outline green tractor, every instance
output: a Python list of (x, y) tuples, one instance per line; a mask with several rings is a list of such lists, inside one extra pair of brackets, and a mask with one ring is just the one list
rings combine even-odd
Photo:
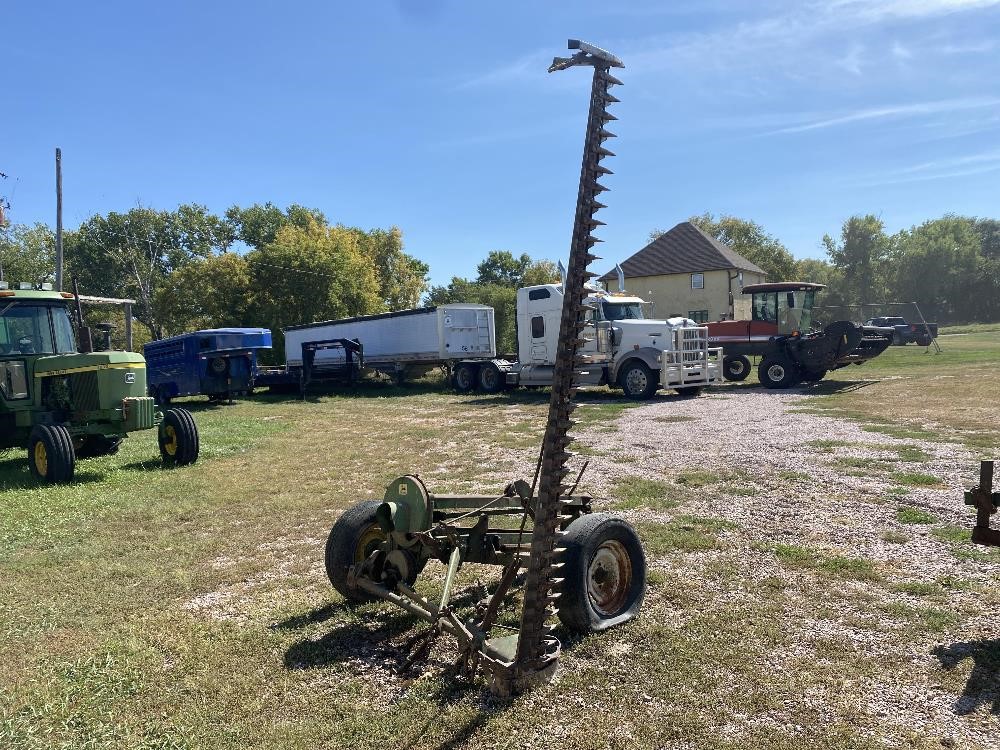
[[(17, 289), (9, 289), (6, 282), (0, 282), (0, 449), (26, 448), (32, 474), (43, 482), (56, 483), (72, 482), (77, 459), (115, 454), (123, 438), (130, 432), (158, 427), (160, 452), (166, 465), (186, 465), (196, 461), (199, 450), (197, 427), (190, 413), (177, 407), (160, 414), (154, 407), (154, 400), (146, 394), (145, 358), (129, 351), (111, 351), (109, 340), (104, 351), (91, 351), (90, 330), (83, 327), (78, 297), (68, 292), (51, 291), (51, 285), (20, 284)], [(77, 300), (77, 320), (83, 347), (78, 351), (70, 314), (70, 301)]]

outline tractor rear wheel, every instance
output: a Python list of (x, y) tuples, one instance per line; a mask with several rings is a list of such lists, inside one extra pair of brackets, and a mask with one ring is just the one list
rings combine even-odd
[(480, 390), (489, 394), (494, 394), (500, 392), (503, 388), (505, 381), (504, 375), (496, 365), (492, 363), (487, 363), (479, 368), (478, 378)]
[(641, 360), (633, 359), (625, 365), (620, 374), (618, 380), (619, 384), (628, 398), (636, 400), (645, 400), (651, 398), (656, 391), (658, 386), (657, 379), (650, 368)]
[(49, 483), (66, 483), (72, 481), (75, 469), (75, 455), (71, 437), (67, 429), (59, 425), (35, 425), (29, 434), (28, 455), (31, 473), (37, 478)]
[(782, 389), (792, 387), (801, 380), (796, 366), (790, 361), (782, 357), (766, 357), (758, 367), (758, 377), (761, 384), (770, 389)]
[(605, 513), (593, 513), (580, 516), (568, 526), (559, 543), (565, 548), (558, 616), (562, 623), (571, 630), (581, 633), (593, 633), (630, 620), (636, 616), (643, 600), (646, 588), (646, 560), (640, 540), (632, 526), (624, 519)]
[(460, 364), (455, 368), (452, 380), (454, 389), (461, 394), (471, 393), (475, 389), (477, 382), (477, 368), (470, 364)]
[(197, 460), (200, 448), (197, 427), (191, 414), (184, 408), (172, 408), (166, 412), (159, 428), (158, 440), (161, 456), (165, 464), (169, 466), (183, 466), (192, 464)]
[(735, 381), (739, 382), (745, 380), (748, 376), (751, 370), (751, 362), (745, 355), (732, 355), (730, 356), (725, 356), (723, 360), (723, 371), (726, 380)]

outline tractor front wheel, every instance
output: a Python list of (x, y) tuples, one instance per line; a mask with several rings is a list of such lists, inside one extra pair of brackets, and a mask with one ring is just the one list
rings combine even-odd
[(35, 425), (29, 434), (28, 455), (31, 473), (37, 478), (49, 483), (66, 483), (72, 481), (75, 469), (75, 454), (70, 434), (66, 428), (58, 425)]
[(748, 376), (751, 370), (751, 362), (745, 355), (732, 355), (724, 357), (723, 362), (723, 372), (726, 380), (739, 382), (745, 380)]
[(184, 408), (173, 408), (166, 411), (159, 428), (158, 440), (161, 455), (165, 464), (169, 466), (183, 466), (192, 464), (197, 460), (199, 452), (199, 439), (197, 427), (191, 414)]
[(633, 619), (637, 614), (645, 594), (647, 569), (643, 548), (634, 528), (624, 519), (605, 513), (590, 513), (575, 519), (567, 528), (560, 542), (566, 548), (563, 557), (564, 564), (558, 615), (562, 623), (571, 630), (581, 633), (593, 633)]
[(790, 361), (781, 357), (766, 357), (758, 367), (758, 377), (761, 384), (770, 389), (782, 389), (792, 387), (800, 382), (800, 378), (797, 367)]

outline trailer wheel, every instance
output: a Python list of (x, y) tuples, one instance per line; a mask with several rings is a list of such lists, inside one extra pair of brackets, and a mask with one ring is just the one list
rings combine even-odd
[(732, 355), (724, 357), (723, 362), (723, 371), (726, 380), (739, 382), (745, 380), (749, 375), (751, 368), (751, 362), (745, 355)]
[(624, 519), (605, 513), (591, 513), (579, 517), (570, 524), (561, 540), (564, 564), (558, 615), (564, 626), (581, 633), (593, 633), (630, 620), (636, 616), (643, 600), (646, 588), (646, 560), (641, 543), (633, 527)]
[(172, 408), (166, 412), (159, 428), (158, 440), (161, 456), (165, 464), (169, 466), (183, 466), (191, 464), (197, 460), (200, 448), (197, 427), (192, 416), (186, 409), (178, 408)]
[[(369, 557), (387, 538), (376, 520), (376, 511), (382, 502), (376, 500), (360, 502), (344, 511), (337, 520), (329, 533), (325, 548), (324, 563), (327, 576), (335, 590), (349, 602), (360, 603), (374, 601), (378, 599), (359, 588), (349, 585), (347, 575), (350, 568)], [(414, 564), (406, 578), (407, 585), (412, 585), (426, 564), (424, 560)]]
[(209, 362), (209, 370), (216, 375), (222, 375), (226, 373), (228, 369), (228, 363), (226, 358), (222, 357), (214, 357)]
[(470, 393), (475, 389), (477, 381), (477, 369), (474, 365), (468, 364), (460, 364), (455, 369), (453, 376), (453, 386), (458, 393), (463, 394)]
[(504, 377), (499, 368), (494, 363), (489, 363), (480, 367), (478, 375), (479, 386), (482, 391), (489, 394), (499, 393), (503, 388), (504, 384)]
[(75, 469), (75, 454), (70, 433), (65, 427), (58, 425), (36, 425), (29, 433), (28, 456), (31, 473), (37, 478), (48, 483), (66, 483), (72, 481)]
[(678, 395), (683, 398), (695, 398), (701, 395), (702, 391), (702, 386), (689, 386), (691, 387), (676, 388), (675, 390)]
[(652, 370), (642, 361), (638, 359), (632, 359), (624, 367), (618, 378), (621, 387), (628, 398), (636, 400), (645, 400), (651, 398), (657, 389), (658, 384)]
[(800, 379), (796, 366), (787, 359), (780, 357), (766, 357), (758, 367), (758, 375), (760, 383), (769, 389), (782, 389), (791, 387), (797, 384)]

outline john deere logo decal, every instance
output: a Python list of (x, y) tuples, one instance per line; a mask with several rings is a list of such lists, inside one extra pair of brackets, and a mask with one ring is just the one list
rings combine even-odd
[(125, 375), (125, 384), (134, 384), (135, 380), (135, 372), (127, 372)]

